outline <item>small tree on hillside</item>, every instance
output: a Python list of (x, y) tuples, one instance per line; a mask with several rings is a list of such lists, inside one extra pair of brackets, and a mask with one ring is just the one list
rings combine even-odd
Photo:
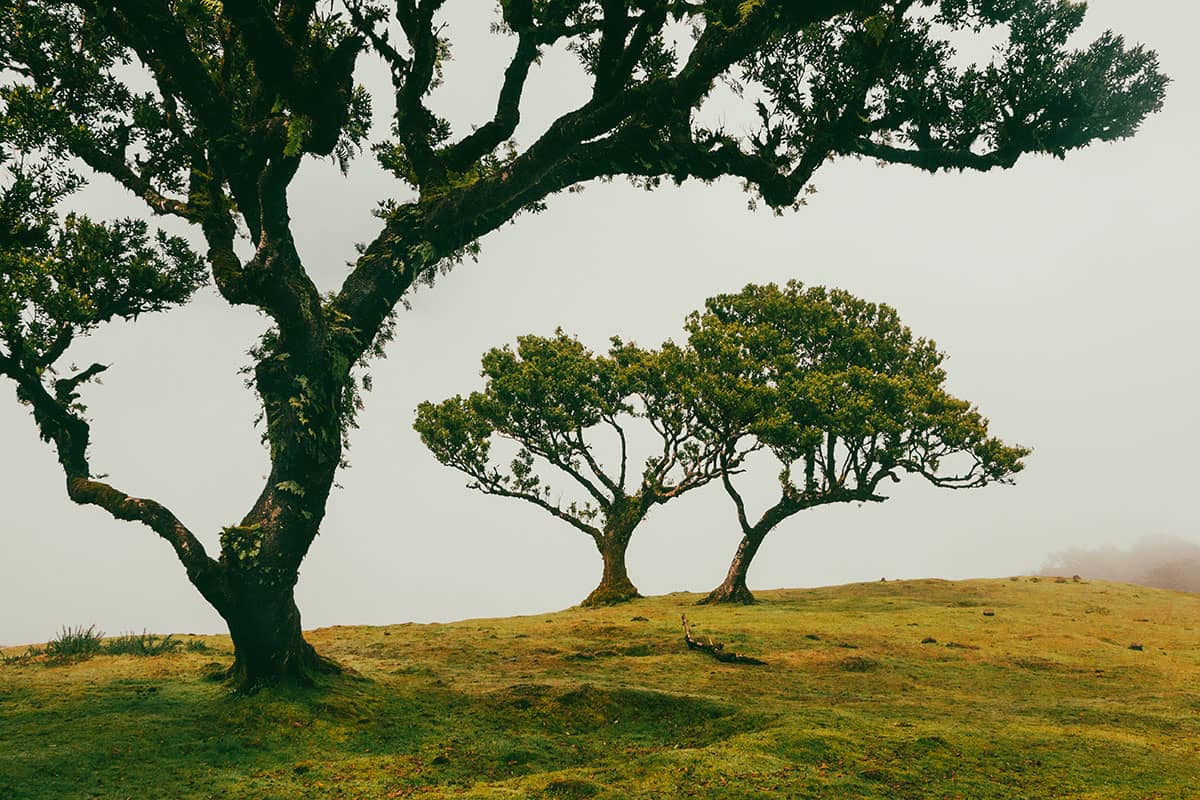
[[(695, 361), (689, 352), (669, 344), (654, 352), (616, 341), (608, 356), (597, 356), (560, 331), (555, 337), (520, 336), (517, 349), (492, 349), (481, 359), (486, 388), (467, 397), (456, 396), (435, 404), (426, 401), (419, 406), (414, 427), (437, 460), (472, 477), (469, 487), (491, 495), (516, 498), (534, 504), (592, 538), (604, 560), (601, 582), (582, 604), (595, 605), (625, 601), (640, 596), (626, 570), (626, 552), (633, 533), (652, 508), (715, 479), (721, 468), (716, 447), (707, 447), (692, 434), (696, 423), (689, 397), (695, 378)], [(643, 419), (657, 435), (658, 450), (639, 467), (631, 463), (629, 422)], [(544, 482), (538, 468), (548, 465), (584, 491), (584, 499), (563, 503), (560, 490)], [(495, 437), (512, 440), (520, 447), (507, 469), (492, 465), (491, 448)], [(615, 455), (608, 467), (597, 450), (603, 439)], [(733, 449), (723, 454), (725, 465), (736, 465), (745, 454)]]
[(689, 340), (702, 365), (703, 389), (696, 394), (699, 418), (705, 421), (712, 443), (727, 442), (726, 453), (741, 436), (751, 434), (781, 463), (779, 500), (755, 517), (748, 509), (729, 469), (721, 470), (722, 483), (735, 506), (743, 536), (724, 581), (703, 602), (753, 602), (746, 580), (749, 566), (767, 534), (788, 517), (811, 507), (842, 502), (882, 502), (881, 484), (910, 472), (941, 488), (971, 488), (1010, 482), (1030, 450), (988, 436), (988, 423), (973, 406), (946, 393), (943, 357), (931, 340), (915, 338), (890, 306), (865, 302), (845, 292), (790, 283), (785, 287), (748, 285), (742, 292), (709, 298), (704, 311), (688, 318)]

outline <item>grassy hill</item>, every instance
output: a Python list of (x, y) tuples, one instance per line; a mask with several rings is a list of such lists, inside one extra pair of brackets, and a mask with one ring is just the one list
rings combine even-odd
[[(695, 595), (675, 594), (611, 608), (449, 624), (327, 628), (309, 634), (316, 647), (354, 670), (311, 692), (276, 691), (235, 698), (206, 675), (231, 661), (226, 637), (205, 637), (207, 651), (153, 657), (103, 656), (61, 667), (35, 663), (0, 667), (0, 797), (10, 800), (37, 798), (672, 798), (1200, 798), (1200, 596), (1108, 583), (1022, 578), (957, 582), (925, 580), (768, 592), (752, 608), (695, 607)], [(696, 633), (768, 662), (765, 666), (725, 665), (683, 646), (680, 613), (686, 613)]]

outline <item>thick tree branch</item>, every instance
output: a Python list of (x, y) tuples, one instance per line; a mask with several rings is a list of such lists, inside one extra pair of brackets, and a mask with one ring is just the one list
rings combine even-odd
[(54, 397), (49, 393), (35, 373), (23, 368), (13, 357), (0, 357), (0, 371), (16, 381), (20, 398), (32, 406), (36, 423), (42, 438), (53, 443), (66, 476), (67, 491), (70, 499), (81, 505), (92, 505), (103, 509), (116, 519), (143, 523), (170, 544), (193, 582), (216, 604), (221, 598), (219, 564), (210, 558), (197, 538), (172, 512), (156, 501), (132, 497), (92, 477), (87, 455), (90, 433), (88, 423), (71, 408), (77, 386), (106, 369), (101, 365), (94, 365), (76, 375), (56, 382)]
[(234, 134), (232, 107), (228, 97), (196, 55), (183, 24), (164, 0), (81, 0), (81, 6), (96, 14), (99, 19), (119, 40), (127, 43), (153, 72), (164, 94), (172, 94), (184, 100), (195, 115), (197, 120), (213, 139), (219, 139)]
[(148, 527), (170, 544), (193, 582), (207, 595), (218, 586), (219, 564), (208, 556), (203, 546), (190, 530), (168, 509), (154, 500), (132, 497), (103, 482), (80, 476), (67, 478), (67, 489), (70, 499), (81, 505), (93, 505), (106, 511), (115, 519), (140, 523)]
[(730, 473), (727, 464), (723, 463), (723, 468), (721, 471), (721, 476), (722, 484), (726, 492), (733, 502), (735, 507), (739, 524), (744, 534), (749, 534), (752, 528), (747, 516), (744, 499), (732, 482)]
[[(620, 482), (614, 480), (607, 475), (593, 456), (590, 449), (583, 439), (583, 433), (581, 429), (576, 429), (572, 442), (573, 450), (581, 455), (591, 472), (614, 496), (620, 492)], [(621, 467), (623, 473), (624, 465)]]
[(445, 168), (431, 146), (431, 136), (436, 123), (435, 117), (424, 104), (423, 98), (429, 91), (434, 80), (439, 56), (439, 36), (432, 19), (444, 0), (427, 0), (419, 4), (399, 2), (395, 14), (413, 50), (403, 82), (396, 94), (395, 129), (400, 137), (421, 187), (445, 184), (446, 179)]
[(506, 70), (493, 118), (478, 129), (455, 144), (443, 149), (438, 155), (449, 171), (462, 172), (494, 150), (513, 135), (520, 120), (520, 105), (525, 83), (532, 65), (540, 54), (539, 41), (533, 29), (527, 29), (520, 32), (516, 51)]
[(985, 172), (994, 168), (1008, 168), (1014, 166), (1021, 152), (1014, 150), (994, 150), (983, 153), (976, 153), (970, 150), (955, 150), (933, 145), (926, 148), (909, 149), (880, 143), (864, 137), (855, 141), (849, 151), (888, 163), (909, 165), (928, 172), (936, 172), (940, 170), (972, 170)]

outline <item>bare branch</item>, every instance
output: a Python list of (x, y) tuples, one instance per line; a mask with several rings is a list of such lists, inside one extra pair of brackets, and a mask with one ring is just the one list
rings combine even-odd
[(556, 505), (550, 503), (543, 498), (535, 494), (511, 490), (497, 480), (487, 481), (481, 480), (474, 484), (469, 484), (467, 488), (475, 488), (487, 494), (520, 499), (533, 504), (545, 510), (557, 518), (567, 522), (599, 543), (602, 538), (602, 532)]

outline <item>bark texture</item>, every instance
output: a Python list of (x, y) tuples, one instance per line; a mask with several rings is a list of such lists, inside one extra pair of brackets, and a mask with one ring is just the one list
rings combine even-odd
[(265, 686), (283, 682), (306, 686), (313, 685), (315, 675), (341, 672), (336, 663), (319, 655), (303, 637), (299, 611), (295, 603), (292, 588), (268, 587), (248, 583), (234, 590), (231, 604), (222, 613), (228, 625), (235, 649), (235, 660), (226, 675), (235, 691), (249, 694)]
[(597, 542), (603, 561), (603, 569), (601, 581), (582, 603), (585, 608), (619, 603), (642, 597), (628, 576), (625, 559), (629, 540), (630, 531), (625, 536), (615, 535)]
[(747, 575), (750, 564), (765, 537), (765, 533), (761, 535), (744, 534), (732, 561), (724, 581), (699, 602), (699, 604), (722, 603), (730, 603), (751, 604), (755, 602), (755, 598), (747, 586)]

